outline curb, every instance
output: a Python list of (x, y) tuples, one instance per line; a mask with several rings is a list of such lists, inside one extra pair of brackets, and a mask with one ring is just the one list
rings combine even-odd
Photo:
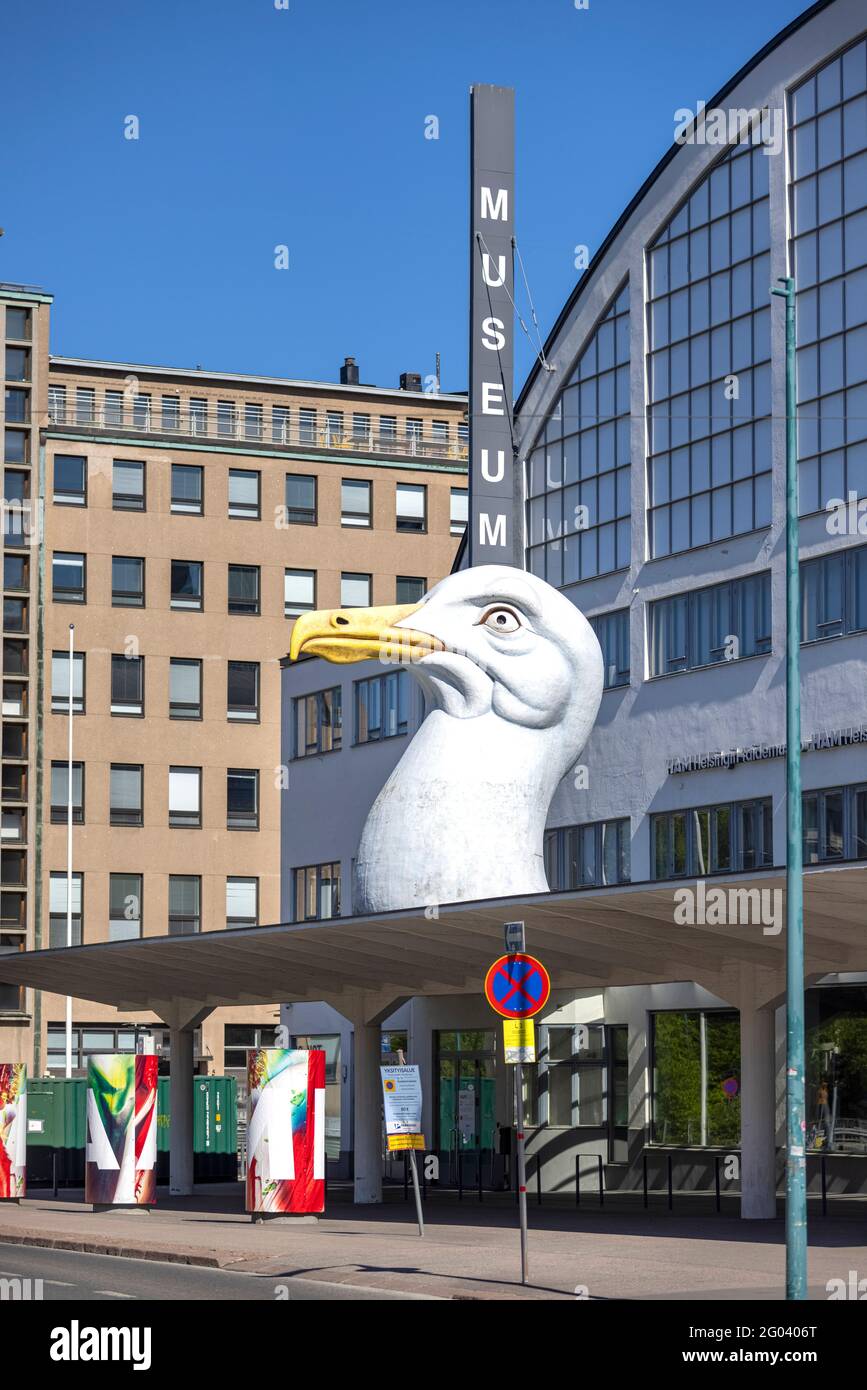
[(140, 1247), (121, 1243), (70, 1237), (56, 1237), (31, 1233), (0, 1230), (0, 1243), (146, 1260), (218, 1269), (234, 1261), (224, 1260), (217, 1256), (152, 1247)]

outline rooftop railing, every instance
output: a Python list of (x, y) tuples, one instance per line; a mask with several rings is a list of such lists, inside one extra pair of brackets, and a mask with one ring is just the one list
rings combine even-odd
[(415, 458), (425, 458), (467, 461), (468, 443), (451, 435), (408, 432), (402, 435), (381, 430), (337, 427), (328, 422), (289, 419), (270, 421), (237, 417), (213, 418), (195, 411), (167, 412), (138, 405), (85, 410), (75, 403), (64, 406), (55, 402), (49, 406), (48, 421), (50, 426), (91, 429), (196, 440), (204, 443), (302, 448)]

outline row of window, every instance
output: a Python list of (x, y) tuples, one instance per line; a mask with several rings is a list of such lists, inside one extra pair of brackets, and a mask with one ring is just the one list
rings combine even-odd
[[(140, 938), (143, 934), (143, 874), (122, 872), (109, 874), (108, 917), (108, 939), (112, 941)], [(168, 875), (168, 935), (187, 935), (201, 931), (202, 902), (202, 877), (195, 875)], [(226, 877), (225, 902), (225, 922), (227, 929), (257, 927), (259, 919), (259, 881), (257, 877)], [(67, 873), (59, 871), (50, 873), (49, 896), (49, 947), (66, 947), (68, 938)], [(75, 871), (72, 875), (71, 909), (72, 945), (81, 945), (83, 938), (84, 874)], [(92, 917), (93, 940), (106, 940), (105, 932)]]
[[(147, 511), (146, 465), (142, 460), (114, 459), (112, 471), (112, 505), (114, 510)], [(87, 506), (87, 457), (56, 453), (54, 460), (53, 502), (58, 505)], [(204, 515), (204, 466), (172, 462), (170, 510), (175, 514)], [(316, 475), (286, 474), (284, 516), (286, 524), (314, 525), (318, 523), (318, 481)], [(257, 520), (261, 518), (261, 471), (229, 468), (227, 510), (228, 518)], [(397, 531), (422, 534), (428, 530), (427, 485), (398, 482), (395, 487), (395, 523)], [(373, 484), (370, 480), (342, 478), (341, 483), (341, 525), (366, 528), (373, 526)], [(450, 489), (450, 527), (452, 534), (461, 534), (467, 521), (467, 492), (465, 488)]]
[[(169, 658), (169, 717), (173, 719), (203, 719), (203, 663), (201, 658)], [(113, 715), (143, 716), (145, 707), (145, 657), (113, 654), (111, 658), (110, 709)], [(258, 722), (260, 715), (260, 663), (230, 660), (227, 665), (226, 710), (227, 719), (234, 722)], [(55, 650), (52, 654), (51, 683), (51, 708), (54, 713), (67, 714), (69, 707), (69, 652)], [(78, 715), (85, 712), (85, 653), (75, 652), (73, 656), (72, 711)]]
[[(52, 596), (55, 602), (83, 604), (87, 602), (87, 558), (84, 552), (54, 551), (52, 557)], [(112, 607), (144, 607), (146, 602), (145, 577), (145, 558), (138, 556), (113, 556), (111, 573)], [(258, 565), (229, 564), (227, 568), (227, 610), (229, 614), (255, 616), (261, 614), (261, 571)], [(176, 610), (202, 611), (204, 607), (204, 561), (171, 560), (170, 607)], [(286, 569), (284, 573), (284, 616), (295, 616), (316, 606), (316, 570)], [(372, 574), (342, 572), (340, 584), (340, 603), (342, 607), (369, 606), (371, 602)], [(426, 591), (426, 578), (418, 576), (396, 576), (395, 602), (399, 604), (419, 602)], [(5, 630), (26, 631), (24, 600), (12, 599), (9, 603)]]
[[(161, 394), (158, 404), (151, 393), (137, 392), (130, 395), (122, 389), (105, 388), (102, 409), (98, 410), (96, 388), (76, 386), (72, 404), (66, 384), (49, 384), (49, 412), (52, 423), (130, 425), (135, 429), (221, 436), (279, 443), (302, 442), (335, 446), (353, 440), (370, 445), (375, 441), (384, 446), (398, 438), (401, 425), (405, 440), (422, 440), (427, 422), (430, 438), (448, 444), (451, 434), (449, 419), (427, 420), (423, 417), (402, 417), (355, 411), (348, 414), (341, 409), (304, 406), (271, 405), (268, 433), (266, 408), (260, 403), (192, 397), (184, 400), (177, 394)], [(466, 442), (467, 424), (458, 421), (456, 439)]]
[[(109, 770), (109, 823), (114, 826), (141, 827), (144, 823), (143, 797), (144, 787), (144, 766), (140, 764), (112, 764)], [(177, 828), (202, 828), (202, 767), (171, 766), (169, 770), (168, 795), (168, 825)], [(259, 770), (231, 768), (226, 771), (226, 829), (255, 830), (259, 828)], [(69, 795), (68, 762), (54, 760), (51, 765), (51, 819), (53, 823), (67, 823)], [(85, 823), (85, 764), (74, 760), (72, 767), (72, 810), (74, 823)]]
[[(354, 742), (359, 745), (408, 733), (410, 713), (410, 678), (404, 670), (397, 670), (353, 682), (354, 724)], [(338, 686), (294, 698), (294, 734), (293, 757), (297, 759), (340, 750), (343, 744), (342, 688)]]
[[(771, 577), (768, 571), (687, 593), (674, 595), (650, 604), (650, 676), (655, 677), (771, 652)], [(800, 563), (801, 642), (808, 643), (867, 630), (867, 546), (846, 548)], [(630, 683), (629, 636), (629, 610), (622, 609), (590, 619), (603, 651), (606, 689)]]

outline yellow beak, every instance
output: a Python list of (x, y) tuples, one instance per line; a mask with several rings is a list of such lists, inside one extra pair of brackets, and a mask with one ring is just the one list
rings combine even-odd
[(296, 619), (291, 638), (289, 656), (294, 662), (302, 654), (321, 657), (335, 663), (350, 663), (378, 657), (398, 664), (419, 660), (429, 652), (446, 650), (444, 644), (432, 635), (409, 628), (399, 628), (394, 625), (419, 610), (420, 603), (379, 607), (324, 610), (303, 614)]

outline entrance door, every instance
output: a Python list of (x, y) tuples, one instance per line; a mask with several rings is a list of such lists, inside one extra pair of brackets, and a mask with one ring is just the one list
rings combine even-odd
[(495, 1083), (495, 1035), (493, 1030), (450, 1030), (437, 1033), (437, 1081), (438, 1087), (436, 1148), (440, 1163), (440, 1183), (456, 1187), (460, 1178), (465, 1186), (477, 1185), (480, 1171), (484, 1185), (490, 1185), (496, 1136)]

